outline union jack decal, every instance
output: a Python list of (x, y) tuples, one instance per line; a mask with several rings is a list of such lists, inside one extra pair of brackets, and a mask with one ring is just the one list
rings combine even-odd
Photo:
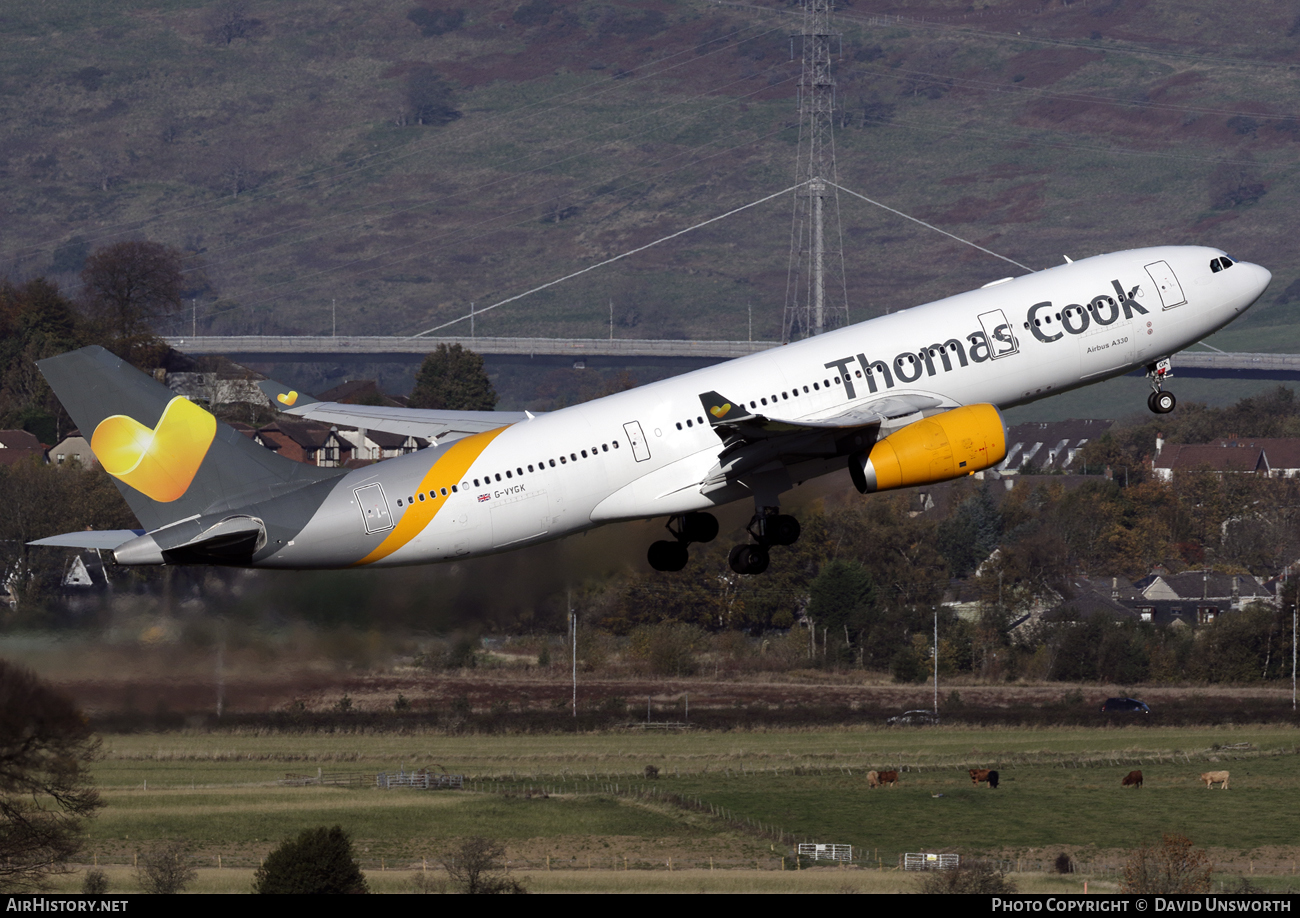
[(485, 502), (490, 500), (490, 494), (486, 493), (478, 496), (477, 499), (478, 502)]

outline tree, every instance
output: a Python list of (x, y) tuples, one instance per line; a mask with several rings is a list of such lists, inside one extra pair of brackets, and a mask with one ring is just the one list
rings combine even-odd
[(197, 878), (197, 872), (190, 861), (191, 845), (182, 839), (157, 843), (146, 849), (139, 857), (137, 869), (138, 880), (145, 892), (152, 894), (179, 894)]
[(464, 894), (484, 894), (525, 893), (523, 885), (506, 876), (497, 874), (505, 852), (504, 846), (493, 839), (477, 836), (464, 839), (460, 844), (446, 852), (440, 859), (453, 883)]
[(296, 839), (286, 841), (273, 851), (255, 873), (253, 891), (260, 894), (336, 894), (369, 893), (368, 884), (355, 858), (350, 836), (338, 825), (331, 828), (320, 827), (303, 831)]
[(1184, 836), (1165, 834), (1159, 844), (1147, 844), (1133, 852), (1124, 867), (1124, 876), (1120, 892), (1128, 894), (1202, 893), (1211, 891), (1212, 864), (1204, 851), (1194, 848), (1191, 841)]
[(43, 888), (48, 874), (67, 872), (67, 863), (80, 849), (80, 830), (84, 820), (93, 816), (102, 804), (87, 772), (100, 747), (85, 717), (68, 698), (51, 688), (28, 669), (0, 659), (0, 891), (9, 892)]
[(497, 396), (484, 368), (482, 356), (456, 345), (440, 344), (437, 349), (426, 357), (416, 377), (416, 384), (408, 403), (413, 408), (490, 411), (496, 407)]
[(150, 325), (153, 320), (170, 316), (181, 308), (184, 283), (181, 252), (174, 248), (150, 241), (126, 241), (95, 250), (81, 273), (83, 300), (111, 343), (108, 347), (128, 361), (137, 362), (141, 352), (157, 348), (157, 340)]

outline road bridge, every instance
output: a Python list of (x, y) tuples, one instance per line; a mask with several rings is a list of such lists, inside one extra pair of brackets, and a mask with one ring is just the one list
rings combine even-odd
[[(545, 358), (553, 362), (570, 362), (574, 365), (625, 365), (639, 363), (677, 363), (699, 365), (740, 357), (778, 346), (774, 341), (708, 341), (601, 338), (322, 336), (320, 336), (194, 336), (165, 338), (169, 345), (189, 355), (223, 355), (237, 361), (266, 362), (303, 362), (350, 360), (417, 362), (440, 345), (458, 345), (496, 360)], [(1174, 376), (1300, 380), (1300, 355), (1187, 351), (1174, 356)]]

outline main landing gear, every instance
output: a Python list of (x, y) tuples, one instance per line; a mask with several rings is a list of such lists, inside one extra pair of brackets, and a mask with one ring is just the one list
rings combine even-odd
[(734, 572), (741, 574), (762, 574), (770, 564), (769, 546), (774, 545), (790, 545), (796, 542), (802, 530), (796, 517), (779, 513), (778, 507), (759, 508), (747, 528), (757, 544), (745, 544), (734, 546), (729, 555), (729, 565)]
[(1147, 376), (1151, 381), (1153, 389), (1147, 400), (1148, 406), (1153, 413), (1166, 414), (1175, 409), (1176, 399), (1173, 393), (1163, 391), (1163, 383), (1165, 379), (1172, 375), (1171, 361), (1166, 358), (1158, 362), (1147, 366)]
[(688, 545), (693, 542), (710, 542), (718, 535), (719, 527), (716, 517), (706, 512), (693, 512), (672, 517), (668, 520), (667, 528), (674, 537), (673, 541), (663, 540), (652, 543), (646, 556), (652, 568), (658, 571), (681, 571), (689, 560)]

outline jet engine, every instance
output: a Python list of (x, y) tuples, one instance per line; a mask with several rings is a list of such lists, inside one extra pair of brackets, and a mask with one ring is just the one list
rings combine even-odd
[(949, 480), (989, 468), (1002, 461), (1006, 455), (1006, 430), (998, 410), (992, 404), (977, 404), (950, 410), (905, 426), (874, 444), (870, 450), (853, 454), (849, 459), (849, 468), (854, 484), (862, 494)]

